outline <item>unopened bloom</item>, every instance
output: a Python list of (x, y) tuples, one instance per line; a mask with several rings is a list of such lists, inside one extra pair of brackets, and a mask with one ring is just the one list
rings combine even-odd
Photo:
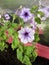
[(34, 17), (30, 22), (30, 26), (31, 24), (32, 29), (36, 30), (36, 24), (37, 24), (34, 19)]
[(4, 16), (5, 20), (9, 20), (10, 18), (9, 14), (4, 14)]
[(34, 35), (35, 31), (28, 27), (23, 27), (25, 28), (20, 28), (22, 29), (18, 31), (19, 36), (18, 34), (18, 36), (22, 43), (27, 44), (25, 43), (32, 42), (34, 39)]
[(29, 8), (22, 8), (20, 15), (20, 19), (21, 17), (24, 21), (25, 22), (26, 22), (32, 18), (32, 15)]

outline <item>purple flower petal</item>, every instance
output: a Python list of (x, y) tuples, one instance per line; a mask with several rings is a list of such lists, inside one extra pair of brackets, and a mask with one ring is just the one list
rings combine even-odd
[(32, 29), (36, 30), (36, 24), (37, 24), (34, 19), (34, 18), (30, 21), (30, 25), (32, 26)]
[(25, 22), (26, 22), (32, 18), (32, 14), (30, 13), (30, 9), (26, 8), (22, 8), (20, 15), (20, 19), (21, 17), (24, 21)]
[(7, 20), (11, 19), (10, 18), (9, 14), (4, 14), (4, 18)]
[(38, 10), (44, 13), (44, 16), (41, 18), (40, 16), (41, 20), (45, 20), (47, 20), (45, 19), (49, 17), (49, 6), (47, 6)]
[[(19, 35), (18, 36), (20, 39), (22, 43), (23, 41), (24, 45), (26, 43), (31, 42), (35, 39), (34, 38), (35, 31), (28, 27), (25, 27), (20, 30), (18, 32)], [(23, 30), (22, 31), (22, 29), (23, 29)]]

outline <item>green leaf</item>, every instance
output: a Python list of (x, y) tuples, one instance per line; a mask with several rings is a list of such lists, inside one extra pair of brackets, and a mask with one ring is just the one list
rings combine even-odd
[(32, 54), (33, 57), (32, 57), (31, 61), (34, 62), (36, 60), (37, 54), (35, 50), (34, 50)]
[(33, 46), (27, 46), (25, 54), (29, 57), (30, 57), (32, 52), (33, 52)]
[(41, 24), (41, 19), (38, 17), (36, 17), (35, 20), (38, 24)]
[(33, 6), (30, 11), (32, 12), (30, 13), (34, 13), (37, 12), (38, 8), (37, 6)]
[(2, 52), (5, 48), (4, 44), (6, 44), (4, 42), (0, 42), (0, 49)]
[(4, 25), (6, 27), (11, 26), (11, 25), (10, 21), (6, 21)]
[(8, 48), (8, 44), (5, 43), (5, 48)]
[(11, 46), (13, 50), (17, 48), (19, 46), (19, 42), (18, 37), (16, 40), (15, 38)]
[(13, 50), (17, 48), (19, 46), (20, 42), (18, 38), (18, 33), (14, 33), (14, 37), (13, 42), (11, 46)]
[(21, 46), (21, 42), (19, 46), (20, 51), (24, 52), (24, 49), (22, 45)]
[(44, 13), (40, 11), (38, 11), (37, 14), (39, 14), (42, 18), (44, 15)]
[(18, 60), (20, 60), (23, 64), (23, 53), (24, 52), (20, 51), (20, 49), (17, 49), (17, 56)]
[(38, 34), (35, 34), (35, 42), (38, 42), (40, 39)]
[(9, 33), (9, 34), (13, 34), (14, 33), (14, 29), (12, 27), (8, 29)]
[(28, 65), (32, 65), (28, 56), (25, 55), (23, 61), (24, 64)]
[(18, 24), (17, 23), (13, 23), (12, 21), (11, 27), (16, 28), (14, 27), (18, 27)]
[(7, 38), (5, 34), (3, 36), (3, 40), (6, 40)]
[(35, 50), (34, 49), (33, 56), (36, 57), (37, 57), (37, 54)]
[(24, 22), (23, 19), (20, 18), (19, 21), (20, 21), (20, 25), (23, 26), (24, 26)]

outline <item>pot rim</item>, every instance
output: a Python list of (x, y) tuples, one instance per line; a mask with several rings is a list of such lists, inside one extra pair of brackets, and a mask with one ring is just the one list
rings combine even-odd
[[(44, 58), (49, 59), (49, 47), (46, 46), (39, 43), (36, 43), (35, 47), (37, 48), (36, 53), (37, 51), (37, 55)], [(32, 46), (32, 44), (31, 43), (27, 43), (27, 44), (24, 45), (26, 46)]]

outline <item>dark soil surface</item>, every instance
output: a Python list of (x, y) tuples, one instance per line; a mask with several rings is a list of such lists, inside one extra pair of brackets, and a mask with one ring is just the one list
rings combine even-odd
[[(0, 65), (25, 65), (23, 64), (16, 58), (15, 51), (11, 51), (13, 50), (10, 48), (2, 52), (0, 50)], [(49, 65), (49, 60), (41, 57), (37, 57), (34, 63), (31, 64), (33, 65)], [(44, 41), (40, 41), (42, 45), (42, 42), (44, 42)], [(48, 46), (49, 45), (43, 44), (44, 45)], [(41, 38), (41, 35), (40, 36)]]

